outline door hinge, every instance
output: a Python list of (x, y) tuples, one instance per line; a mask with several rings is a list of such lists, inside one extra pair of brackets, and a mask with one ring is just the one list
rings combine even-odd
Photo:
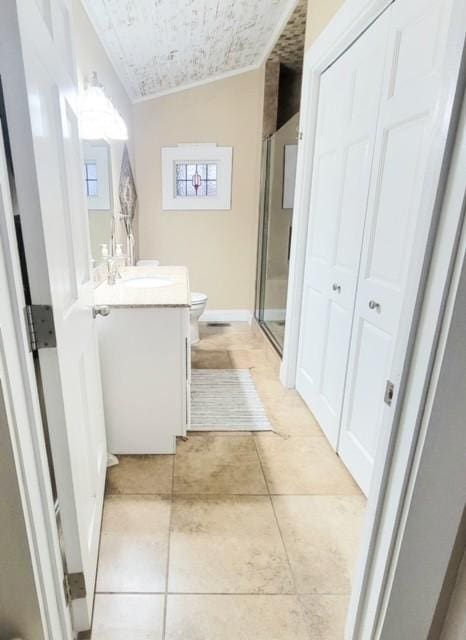
[(394, 394), (394, 390), (395, 388), (393, 383), (389, 380), (387, 380), (386, 385), (384, 397), (384, 402), (389, 406), (391, 406), (393, 400)]
[(66, 601), (68, 605), (74, 600), (80, 599), (86, 597), (86, 588), (84, 574), (81, 572), (78, 573), (64, 574), (64, 581), (63, 583), (65, 594)]
[(27, 305), (25, 308), (25, 314), (26, 326), (28, 334), (30, 350), (34, 352), (40, 349), (56, 347), (56, 339), (52, 307), (48, 305)]

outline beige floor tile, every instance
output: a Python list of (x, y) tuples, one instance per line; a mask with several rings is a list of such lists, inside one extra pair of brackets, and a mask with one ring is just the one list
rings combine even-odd
[(270, 369), (270, 365), (266, 354), (263, 349), (237, 349), (235, 350), (229, 350), (230, 358), (235, 368), (251, 368)]
[(109, 496), (105, 502), (96, 592), (164, 592), (166, 583), (166, 568), (170, 511), (170, 499), (158, 496)]
[(107, 494), (170, 494), (172, 490), (174, 456), (166, 455), (118, 455), (119, 464), (108, 469), (106, 489)]
[(340, 495), (360, 495), (360, 491), (353, 479), (342, 463), (333, 451), (324, 437), (304, 437), (296, 436), (285, 438), (275, 434), (261, 434), (255, 436), (259, 454), (261, 459), (269, 490), (271, 494), (317, 494)]
[(308, 640), (305, 622), (297, 600), (294, 596), (274, 595), (270, 596), (228, 595), (169, 595), (167, 603), (167, 617), (166, 640)]
[(317, 422), (311, 412), (296, 399), (288, 399), (283, 401), (270, 401), (265, 403), (268, 415), (274, 426), (274, 430), (284, 435), (315, 436), (324, 436)]
[(230, 369), (234, 367), (228, 351), (226, 350), (212, 350), (198, 349), (194, 348), (191, 353), (192, 363), (192, 367), (198, 369)]
[(175, 464), (175, 473), (174, 492), (180, 494), (267, 494), (267, 490), (253, 436), (230, 437), (205, 435), (190, 438), (186, 441), (178, 442)]
[(163, 634), (164, 595), (118, 594), (97, 594), (95, 601), (92, 640), (162, 640)]
[(200, 336), (201, 340), (198, 349), (201, 350), (226, 350), (230, 352), (237, 350), (259, 350), (263, 348), (263, 344), (261, 340), (255, 337), (249, 332), (232, 331), (222, 330), (223, 331), (206, 332), (201, 330)]
[(275, 510), (290, 561), (298, 593), (304, 594), (349, 594), (351, 587), (350, 583), (358, 551), (361, 530), (365, 509), (365, 501), (364, 497), (320, 496), (277, 496), (273, 498)]
[(278, 378), (271, 369), (260, 369), (252, 368), (252, 375), (259, 393), (264, 401), (271, 400), (276, 401), (284, 399), (293, 399), (299, 396), (296, 391), (284, 387)]
[(349, 601), (349, 597), (344, 595), (309, 595), (299, 597), (302, 605), (306, 621), (312, 640), (343, 640), (348, 607)]
[(244, 593), (280, 594), (293, 592), (293, 585), (285, 552), (269, 498), (260, 496), (207, 497), (174, 497), (171, 532), (169, 578), (169, 591), (181, 593), (215, 593), (219, 594)]

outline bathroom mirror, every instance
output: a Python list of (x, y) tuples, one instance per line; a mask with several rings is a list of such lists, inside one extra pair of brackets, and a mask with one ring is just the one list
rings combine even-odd
[(96, 266), (103, 260), (102, 246), (106, 245), (108, 249), (110, 243), (112, 218), (114, 214), (113, 203), (111, 151), (110, 145), (103, 141), (83, 141), (84, 178), (89, 217), (89, 225), (91, 245), (91, 254)]
[[(87, 140), (83, 142), (83, 173), (88, 206), (91, 254), (95, 266), (99, 266), (105, 259), (106, 250), (110, 254), (115, 252), (116, 244), (121, 244), (123, 253), (126, 253), (126, 234), (121, 221), (121, 207), (119, 193), (122, 168), (125, 145), (125, 141)], [(112, 239), (112, 230), (114, 230), (114, 236)]]

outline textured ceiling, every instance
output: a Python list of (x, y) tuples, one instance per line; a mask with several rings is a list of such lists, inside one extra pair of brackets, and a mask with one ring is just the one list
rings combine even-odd
[(103, 44), (131, 98), (136, 100), (175, 90), (259, 65), (269, 52), (295, 5), (297, 0), (81, 0), (85, 7)]
[(299, 0), (297, 5), (280, 37), (276, 43), (270, 55), (269, 59), (273, 61), (280, 62), (296, 70), (300, 71), (302, 68), (304, 53), (306, 24), (308, 0)]

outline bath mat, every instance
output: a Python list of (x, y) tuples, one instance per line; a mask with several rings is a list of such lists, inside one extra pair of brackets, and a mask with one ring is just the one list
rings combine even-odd
[(254, 381), (248, 369), (192, 369), (191, 401), (191, 431), (266, 431), (272, 429), (263, 405), (257, 392)]

